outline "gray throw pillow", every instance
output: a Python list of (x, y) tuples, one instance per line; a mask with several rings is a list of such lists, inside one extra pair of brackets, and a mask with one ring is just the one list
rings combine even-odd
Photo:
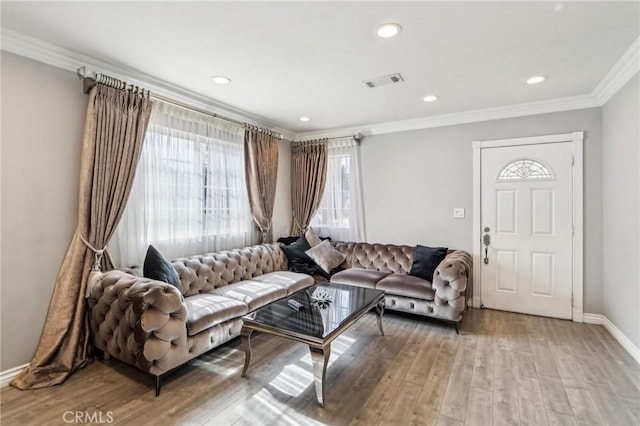
[(317, 234), (314, 232), (312, 228), (310, 228), (305, 232), (304, 236), (307, 241), (311, 247), (314, 247), (318, 245), (321, 241)]
[(334, 248), (329, 241), (322, 241), (322, 242), (306, 251), (305, 253), (317, 263), (322, 269), (328, 273), (343, 263), (346, 257), (339, 251)]

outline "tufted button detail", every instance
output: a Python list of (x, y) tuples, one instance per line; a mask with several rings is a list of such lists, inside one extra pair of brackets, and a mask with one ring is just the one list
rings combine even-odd
[(410, 305), (409, 305), (412, 310), (413, 308), (414, 310), (415, 306), (414, 302), (410, 302)]

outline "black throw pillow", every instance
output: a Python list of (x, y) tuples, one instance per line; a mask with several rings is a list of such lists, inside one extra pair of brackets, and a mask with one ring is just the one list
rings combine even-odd
[(277, 242), (288, 246), (294, 243), (298, 240), (299, 237), (294, 236), (290, 236), (288, 237), (281, 237), (277, 239)]
[(304, 237), (300, 237), (297, 242), (288, 246), (281, 246), (281, 248), (287, 257), (289, 270), (293, 272), (304, 273), (310, 275), (318, 274), (326, 278), (330, 277), (316, 262), (304, 252), (311, 248)]
[(178, 288), (179, 277), (174, 267), (156, 248), (151, 245), (149, 245), (143, 266), (143, 273), (144, 277), (165, 282)]
[[(303, 252), (309, 250), (311, 247), (307, 240), (304, 236), (301, 236), (290, 246), (303, 251)], [(309, 259), (311, 259), (310, 256)]]
[(443, 261), (447, 254), (448, 248), (440, 247), (434, 247), (436, 248), (418, 245), (417, 244), (412, 265), (409, 275), (410, 275), (422, 278), (432, 283), (434, 272), (438, 265)]
[[(293, 236), (290, 236), (286, 237), (281, 237), (277, 239), (277, 242), (288, 246), (289, 245), (296, 243), (300, 238), (301, 237)], [(325, 237), (319, 236), (320, 241), (321, 240), (327, 240), (332, 241), (331, 237)], [(306, 237), (305, 240), (306, 242)]]

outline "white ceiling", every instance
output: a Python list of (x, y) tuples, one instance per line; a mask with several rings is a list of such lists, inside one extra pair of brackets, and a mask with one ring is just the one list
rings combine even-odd
[[(295, 133), (388, 122), (589, 94), (640, 34), (640, 2), (200, 2), (2, 2), (2, 26), (108, 62), (124, 65), (263, 118)], [(369, 90), (362, 81), (398, 72), (404, 76), (404, 83)], [(381, 39), (375, 36), (375, 28), (386, 21), (402, 24), (403, 32), (394, 39)], [(537, 86), (524, 85), (524, 80), (534, 74), (546, 74), (549, 80)], [(210, 81), (212, 75), (230, 76), (232, 83), (223, 87)], [(421, 99), (431, 92), (440, 96), (440, 101), (427, 104)], [(303, 114), (313, 118), (308, 124), (298, 121)]]

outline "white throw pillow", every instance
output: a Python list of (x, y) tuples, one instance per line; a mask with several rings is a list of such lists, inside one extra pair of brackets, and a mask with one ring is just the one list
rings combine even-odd
[(317, 235), (312, 229), (313, 228), (309, 228), (304, 234), (305, 238), (311, 247), (314, 247), (321, 243), (321, 241)]
[(304, 252), (315, 261), (322, 269), (328, 273), (335, 268), (344, 262), (346, 256), (334, 248), (329, 241), (322, 241), (322, 242), (308, 250)]

